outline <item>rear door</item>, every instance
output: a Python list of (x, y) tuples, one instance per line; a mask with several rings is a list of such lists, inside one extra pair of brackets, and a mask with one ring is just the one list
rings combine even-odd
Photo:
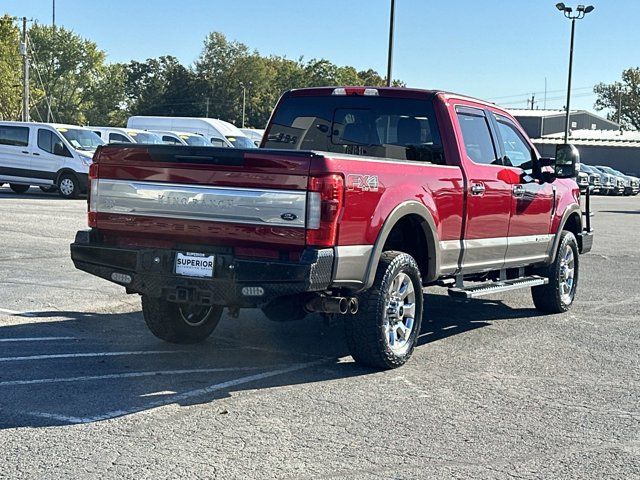
[(505, 267), (527, 264), (545, 260), (552, 245), (553, 237), (550, 233), (552, 215), (555, 202), (555, 188), (549, 183), (543, 182), (533, 177), (533, 163), (536, 158), (536, 152), (518, 125), (506, 116), (491, 112), (497, 133), (500, 153), (504, 167), (513, 173), (512, 178), (520, 179), (511, 186), (511, 211), (508, 238), (508, 245), (505, 261)]
[(511, 185), (506, 182), (501, 173), (504, 169), (495, 138), (494, 126), (486, 111), (481, 107), (470, 104), (455, 105), (455, 114), (459, 130), (457, 134), (462, 141), (460, 146), (462, 159), (467, 179), (466, 208), (462, 261), (461, 265), (463, 273), (468, 273), (494, 270), (502, 267), (507, 249), (507, 241), (512, 200)]
[(30, 129), (28, 126), (16, 125), (0, 125), (0, 179), (6, 182), (16, 181), (21, 182), (28, 181), (32, 176), (30, 165)]

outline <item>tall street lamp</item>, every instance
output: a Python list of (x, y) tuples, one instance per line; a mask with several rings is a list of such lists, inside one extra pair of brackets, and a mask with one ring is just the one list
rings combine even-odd
[(556, 8), (563, 13), (565, 17), (571, 20), (571, 31), (570, 50), (568, 78), (566, 109), (564, 144), (568, 143), (570, 115), (570, 101), (572, 74), (573, 54), (574, 46), (575, 24), (576, 20), (584, 18), (584, 16), (594, 10), (593, 6), (578, 5), (574, 13), (572, 7), (568, 7), (563, 3), (556, 4)]
[(390, 11), (389, 37), (388, 50), (387, 69), (387, 73), (386, 82), (387, 86), (392, 86), (392, 73), (393, 53), (394, 35), (395, 13), (395, 0), (391, 0)]
[(245, 128), (245, 121), (246, 101), (246, 92), (247, 86), (250, 87), (252, 86), (252, 82), (248, 82), (245, 86), (245, 83), (241, 82), (240, 81), (240, 85), (243, 91), (242, 112), (242, 127), (240, 128)]

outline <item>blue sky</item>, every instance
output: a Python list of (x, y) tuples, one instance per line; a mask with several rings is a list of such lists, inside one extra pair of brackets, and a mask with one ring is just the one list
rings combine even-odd
[[(374, 68), (383, 74), (386, 70), (389, 0), (327, 0), (319, 1), (289, 0), (145, 0), (56, 0), (56, 22), (97, 43), (107, 54), (110, 61), (141, 60), (162, 55), (174, 55), (187, 65), (197, 58), (207, 32), (218, 31), (265, 54), (275, 54), (293, 58), (326, 58), (340, 65), (353, 65), (359, 69)], [(570, 24), (554, 7), (556, 0), (396, 0), (396, 35), (394, 75), (412, 87), (445, 89), (483, 98), (510, 106), (525, 108), (527, 96), (534, 92), (541, 108), (547, 79), (547, 108), (561, 108), (565, 102)], [(592, 0), (596, 10), (577, 23), (572, 107), (592, 109), (594, 98), (590, 87), (601, 81), (610, 82), (618, 79), (624, 68), (640, 65), (639, 0)], [(44, 23), (51, 23), (52, 0), (1, 0), (0, 12), (32, 18)]]

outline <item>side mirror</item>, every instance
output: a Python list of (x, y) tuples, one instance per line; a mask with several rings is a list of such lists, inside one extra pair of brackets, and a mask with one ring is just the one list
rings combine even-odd
[(557, 178), (575, 178), (578, 172), (580, 160), (579, 153), (576, 147), (570, 144), (557, 145), (555, 158), (553, 162), (554, 176)]
[(61, 156), (66, 156), (66, 149), (62, 142), (55, 142), (53, 146), (53, 151), (54, 155)]

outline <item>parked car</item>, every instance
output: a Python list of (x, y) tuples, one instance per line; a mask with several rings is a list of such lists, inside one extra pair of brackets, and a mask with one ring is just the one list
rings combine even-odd
[(625, 180), (624, 187), (624, 195), (627, 196), (633, 195), (637, 195), (640, 190), (640, 181), (637, 177), (628, 175), (610, 167), (606, 167), (607, 171), (612, 171), (616, 175), (623, 178)]
[(127, 124), (129, 128), (134, 128), (152, 130), (163, 130), (188, 132), (198, 134), (203, 136), (211, 142), (213, 146), (222, 147), (249, 148), (256, 148), (256, 145), (237, 128), (233, 124), (218, 119), (187, 117), (136, 116), (132, 116), (128, 120)]
[(264, 129), (259, 129), (241, 128), (240, 130), (258, 146), (260, 145), (262, 138), (264, 134)]
[(107, 143), (130, 143), (153, 144), (159, 144), (163, 143), (161, 139), (157, 134), (143, 130), (128, 128), (109, 127), (89, 126), (85, 128), (90, 129)]
[(126, 148), (114, 144), (101, 148), (92, 167), (88, 218), (90, 230), (78, 231), (70, 253), (76, 267), (141, 295), (143, 316), (152, 333), (166, 341), (183, 344), (204, 341), (216, 327), (226, 306), (236, 316), (241, 308), (262, 308), (268, 318), (280, 321), (301, 319), (311, 312), (344, 315), (345, 340), (355, 361), (378, 368), (394, 368), (406, 363), (417, 343), (423, 314), (423, 285), (448, 286), (450, 295), (467, 299), (520, 288), (531, 288), (534, 306), (543, 312), (564, 312), (572, 306), (580, 276), (578, 255), (591, 250), (593, 238), (588, 211), (583, 215), (575, 182), (578, 152), (571, 145), (559, 145), (554, 159), (540, 157), (522, 128), (508, 112), (491, 103), (449, 93), (403, 88), (332, 87), (295, 90), (284, 93), (275, 109), (259, 150), (230, 150), (213, 149), (173, 146)]
[(609, 173), (600, 167), (591, 166), (596, 170), (602, 175), (602, 184), (601, 193), (604, 195), (619, 195), (624, 189), (620, 182), (623, 181), (614, 174)]
[(611, 192), (616, 195), (630, 195), (633, 189), (631, 179), (622, 173), (607, 166), (598, 166), (599, 169), (615, 177), (616, 181), (617, 188)]
[(593, 194), (598, 194), (602, 185), (602, 174), (592, 167), (581, 162), (580, 167), (581, 171), (588, 175), (590, 188), (590, 192)]
[(578, 185), (582, 193), (586, 192), (587, 189), (590, 188), (589, 175), (585, 172), (581, 170), (577, 172), (576, 178), (576, 182)]
[(187, 132), (174, 132), (170, 131), (154, 130), (153, 132), (160, 136), (163, 143), (177, 145), (204, 146), (213, 146), (211, 142), (201, 135)]
[(0, 183), (9, 183), (11, 189), (17, 193), (25, 193), (31, 185), (38, 186), (45, 192), (58, 191), (60, 195), (66, 198), (75, 198), (87, 189), (87, 177), (93, 154), (98, 146), (105, 144), (95, 133), (85, 128), (73, 125), (28, 122), (0, 122)]

